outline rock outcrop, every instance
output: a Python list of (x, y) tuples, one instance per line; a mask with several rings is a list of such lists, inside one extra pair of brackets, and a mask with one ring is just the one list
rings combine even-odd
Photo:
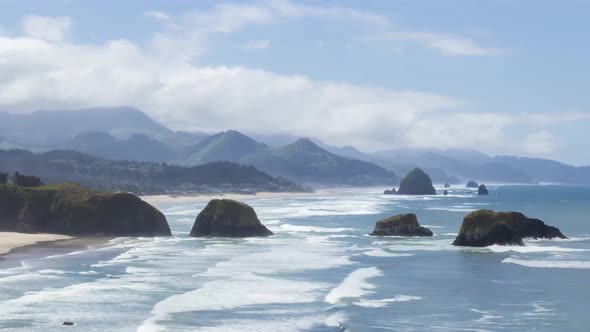
[(537, 239), (542, 238), (548, 239), (555, 238), (566, 238), (558, 228), (547, 225), (541, 220), (527, 217), (523, 214), (518, 212), (495, 212), (491, 210), (477, 210), (465, 216), (460, 230), (458, 235), (452, 245), (463, 246), (483, 247), (496, 244), (501, 245), (524, 245), (523, 240), (527, 238)]
[(451, 187), (449, 183), (445, 183), (444, 186), (444, 188), (450, 188)]
[(431, 178), (422, 169), (416, 168), (411, 171), (401, 180), (400, 185), (398, 190), (398, 194), (409, 195), (435, 195), (436, 192), (432, 184)]
[(416, 215), (412, 213), (408, 214), (403, 214), (397, 215), (378, 221), (375, 226), (374, 231), (369, 235), (376, 236), (432, 236), (433, 234), (429, 229), (419, 225)]
[(125, 193), (109, 193), (93, 191), (74, 184), (60, 184), (56, 185), (28, 188), (10, 185), (0, 185), (0, 230), (35, 233), (39, 232), (83, 236), (161, 236), (171, 235), (170, 229), (164, 215), (159, 211), (133, 194)]
[(466, 185), (466, 188), (478, 188), (479, 186), (477, 182), (473, 181), (468, 181)]
[(481, 184), (478, 188), (478, 195), (487, 195), (489, 194), (488, 190), (484, 184)]
[(444, 196), (448, 195), (448, 191), (446, 190), (444, 190), (443, 195), (446, 195)]
[(385, 195), (393, 195), (397, 193), (395, 189), (395, 188), (390, 189), (392, 190), (386, 190), (382, 193)]
[(196, 219), (192, 229), (189, 235), (193, 237), (246, 237), (269, 236), (274, 234), (261, 223), (252, 207), (244, 203), (228, 199), (213, 199), (208, 204), (199, 214)]

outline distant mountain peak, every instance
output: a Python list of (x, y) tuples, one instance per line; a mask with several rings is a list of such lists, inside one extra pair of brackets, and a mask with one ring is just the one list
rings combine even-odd
[(329, 153), (329, 152), (321, 147), (310, 139), (306, 137), (302, 137), (293, 143), (287, 146), (288, 147), (294, 147), (299, 149), (303, 149), (313, 151), (319, 151)]

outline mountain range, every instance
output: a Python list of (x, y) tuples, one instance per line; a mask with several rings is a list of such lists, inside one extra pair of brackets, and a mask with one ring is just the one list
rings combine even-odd
[(76, 151), (102, 158), (116, 160), (132, 160), (146, 162), (163, 162), (187, 166), (192, 166), (221, 161), (251, 165), (274, 176), (284, 177), (298, 182), (316, 185), (396, 185), (399, 180), (398, 174), (404, 174), (417, 166), (426, 170), (435, 183), (463, 183), (469, 180), (492, 183), (528, 183), (543, 182), (566, 183), (590, 183), (590, 167), (577, 167), (551, 160), (513, 156), (490, 156), (478, 151), (467, 150), (395, 149), (373, 152), (363, 152), (351, 146), (340, 147), (332, 146), (313, 138), (299, 138), (288, 135), (267, 135), (261, 134), (249, 136), (235, 130), (230, 130), (214, 134), (181, 132), (170, 130), (139, 110), (131, 107), (117, 107), (61, 111), (41, 111), (24, 115), (20, 114), (0, 113), (0, 149), (20, 148), (40, 152), (56, 149)]

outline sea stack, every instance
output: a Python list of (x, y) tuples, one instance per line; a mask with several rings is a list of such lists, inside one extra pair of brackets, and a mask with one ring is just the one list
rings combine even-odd
[(374, 236), (404, 236), (408, 237), (415, 236), (432, 236), (433, 234), (429, 229), (419, 225), (416, 215), (412, 213), (404, 214), (397, 215), (378, 221), (375, 226), (374, 231), (369, 235)]
[(170, 236), (171, 232), (165, 216), (158, 210), (135, 195), (128, 193), (114, 193), (98, 192), (72, 184), (64, 184), (40, 186), (33, 188), (29, 188), (11, 185), (0, 185), (0, 229), (4, 231), (11, 231), (31, 233), (49, 233), (82, 236)]
[(479, 186), (477, 182), (473, 181), (468, 181), (466, 185), (466, 188), (478, 188)]
[(446, 190), (444, 190), (443, 195), (448, 195), (448, 191)]
[(523, 214), (518, 212), (495, 212), (491, 210), (477, 210), (465, 216), (458, 235), (452, 245), (463, 246), (483, 247), (496, 244), (501, 245), (524, 245), (523, 240), (527, 238), (537, 239), (542, 238), (546, 239), (559, 238), (564, 239), (565, 237), (558, 228), (547, 225), (541, 220), (527, 217)]
[(431, 178), (422, 169), (416, 168), (411, 171), (401, 180), (400, 185), (398, 190), (398, 194), (407, 195), (435, 195), (436, 192), (432, 184)]
[(449, 183), (445, 183), (444, 186), (444, 188), (450, 188), (451, 187)]
[(489, 194), (488, 190), (484, 184), (481, 184), (478, 188), (478, 195), (487, 195)]
[(199, 214), (196, 219), (192, 229), (189, 235), (193, 237), (261, 237), (273, 235), (274, 234), (261, 223), (252, 207), (244, 203), (238, 201), (227, 199), (213, 199), (208, 204)]
[(395, 189), (395, 188), (390, 189), (392, 190), (386, 190), (382, 193), (385, 195), (393, 195), (397, 193)]

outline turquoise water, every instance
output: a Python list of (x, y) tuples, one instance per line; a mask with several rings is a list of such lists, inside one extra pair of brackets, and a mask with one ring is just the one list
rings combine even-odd
[[(7, 331), (51, 331), (60, 329), (63, 321), (74, 321), (76, 326), (62, 328), (74, 331), (474, 331), (590, 331), (590, 317), (586, 312), (590, 302), (590, 186), (490, 186), (490, 196), (479, 197), (463, 189), (452, 188), (449, 196), (382, 196), (380, 188), (344, 189), (316, 196), (284, 198), (253, 198), (246, 201), (254, 206), (260, 218), (276, 235), (269, 238), (241, 239), (193, 239), (187, 237), (195, 217), (207, 202), (156, 204), (168, 217), (174, 236), (169, 238), (117, 238), (105, 245), (71, 252), (62, 248), (48, 248), (10, 255), (0, 262), (0, 328)], [(554, 241), (530, 241), (523, 247), (458, 248), (451, 245), (465, 214), (480, 208), (521, 211), (558, 227), (571, 239)], [(415, 212), (421, 224), (431, 228), (436, 236), (423, 239), (367, 236), (377, 220), (396, 213)]]

